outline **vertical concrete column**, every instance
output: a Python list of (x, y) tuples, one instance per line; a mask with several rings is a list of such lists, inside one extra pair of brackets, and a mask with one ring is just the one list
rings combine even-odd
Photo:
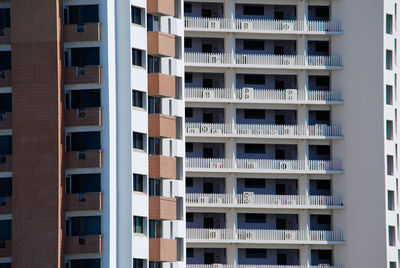
[(228, 265), (237, 265), (238, 263), (238, 250), (236, 246), (231, 244), (228, 244), (226, 247), (226, 260)]
[(225, 33), (224, 40), (224, 53), (233, 54), (234, 54), (236, 49), (236, 45), (235, 36), (231, 33)]
[(311, 261), (310, 246), (308, 245), (302, 245), (299, 251), (300, 258), (299, 261), (300, 266), (310, 267), (308, 266), (311, 265)]
[(224, 3), (224, 17), (227, 18), (231, 18), (231, 19), (235, 18), (235, 0), (225, 0)]
[(307, 20), (308, 16), (308, 0), (297, 0), (297, 20)]

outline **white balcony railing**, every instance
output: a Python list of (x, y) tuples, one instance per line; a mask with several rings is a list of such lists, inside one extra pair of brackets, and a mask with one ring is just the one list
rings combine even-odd
[(276, 55), (254, 54), (241, 54), (219, 53), (209, 53), (187, 52), (185, 54), (185, 64), (189, 66), (201, 66), (210, 67), (210, 64), (218, 66), (219, 64), (223, 67), (231, 66), (244, 67), (247, 65), (251, 68), (293, 68), (305, 68), (309, 67), (313, 69), (318, 68), (316, 69), (336, 68), (341, 68), (342, 64), (342, 60), (340, 56), (315, 56), (293, 55)]
[(228, 30), (250, 32), (278, 32), (282, 33), (305, 32), (311, 32), (338, 33), (342, 32), (341, 22), (337, 20), (329, 21), (315, 21), (293, 20), (267, 20), (245, 19), (212, 18), (186, 17), (185, 20), (185, 28), (188, 30), (226, 31)]
[(207, 243), (214, 241), (219, 241), (223, 240), (231, 242), (252, 241), (260, 241), (264, 243), (269, 243), (277, 241), (293, 242), (304, 243), (308, 241), (313, 243), (342, 242), (344, 241), (342, 232), (338, 231), (302, 230), (273, 230), (251, 229), (206, 229), (200, 228), (196, 229), (186, 228), (186, 237), (188, 241), (193, 240), (199, 241), (203, 240)]
[(257, 124), (234, 124), (214, 123), (210, 124), (206, 123), (185, 123), (186, 135), (191, 136), (203, 135), (205, 136), (214, 135), (230, 135), (245, 136), (252, 135), (257, 136), (282, 137), (297, 137), (301, 138), (308, 137), (341, 137), (342, 135), (340, 126), (336, 125), (329, 126), (329, 125), (277, 125)]
[(313, 266), (303, 265), (249, 265), (245, 264), (241, 265), (231, 265), (215, 263), (216, 264), (205, 265), (207, 264), (188, 264), (187, 263), (186, 268), (343, 268), (340, 266), (332, 266), (325, 264), (322, 266), (317, 265)]
[(188, 171), (217, 172), (233, 171), (240, 172), (244, 170), (248, 172), (254, 171), (259, 172), (272, 172), (274, 173), (279, 172), (286, 173), (290, 172), (301, 173), (315, 173), (338, 172), (342, 172), (341, 164), (341, 160), (286, 160), (264, 159), (238, 159), (212, 158), (186, 158), (186, 167)]
[(234, 101), (236, 100), (242, 102), (244, 101), (251, 102), (261, 101), (266, 102), (282, 102), (287, 103), (310, 102), (341, 102), (342, 98), (340, 92), (333, 92), (322, 90), (310, 90), (310, 91), (291, 89), (284, 90), (266, 89), (255, 89), (251, 88), (245, 93), (246, 88), (242, 89), (220, 88), (185, 88), (185, 96), (186, 100), (200, 101)]
[(269, 206), (274, 207), (278, 206), (281, 207), (314, 207), (318, 208), (323, 207), (342, 207), (343, 204), (341, 196), (305, 195), (266, 195), (256, 194), (249, 192), (241, 194), (216, 194), (194, 193), (186, 193), (186, 201), (187, 205), (197, 205), (226, 206), (228, 205), (233, 207), (237, 206), (256, 207), (265, 207)]

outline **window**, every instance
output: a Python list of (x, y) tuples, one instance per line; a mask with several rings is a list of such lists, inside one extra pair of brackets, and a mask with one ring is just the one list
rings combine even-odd
[(190, 3), (185, 3), (184, 6), (184, 13), (192, 13), (192, 4)]
[(148, 73), (160, 73), (160, 59), (157, 57), (152, 56), (148, 56)]
[(149, 238), (161, 238), (162, 236), (162, 225), (160, 220), (150, 220), (149, 223), (150, 226), (149, 231)]
[(194, 218), (194, 217), (193, 213), (186, 213), (186, 222), (193, 222)]
[(186, 187), (193, 187), (193, 178), (191, 177), (187, 177), (186, 180)]
[(100, 268), (100, 259), (75, 259), (77, 260), (72, 260), (70, 261), (71, 265), (71, 268), (79, 268), (83, 267), (88, 268)]
[(0, 30), (1, 30), (5, 28), (10, 28), (10, 9), (8, 8), (0, 8)]
[(193, 73), (185, 73), (185, 83), (193, 83)]
[(248, 15), (263, 16), (264, 14), (264, 7), (261, 5), (244, 5), (243, 8), (243, 15)]
[(134, 216), (134, 227), (133, 229), (134, 233), (139, 233), (143, 234), (144, 232), (144, 218), (139, 216)]
[(317, 111), (316, 114), (316, 120), (319, 121), (329, 121), (330, 119), (330, 112), (328, 111)]
[(331, 260), (331, 250), (318, 250), (318, 258), (321, 260)]
[(160, 27), (159, 18), (158, 16), (149, 15), (148, 13), (147, 18), (147, 31), (150, 32), (156, 32), (160, 31)]
[[(89, 90), (73, 90), (69, 92), (71, 93), (67, 93), (67, 101), (69, 104), (67, 108), (72, 109), (82, 109), (94, 107), (101, 107), (100, 98), (100, 90), (98, 89), (91, 89)], [(10, 98), (11, 100), (11, 95)]]
[(395, 209), (394, 204), (394, 198), (395, 196), (394, 191), (387, 191), (387, 195), (388, 209), (389, 210), (393, 211)]
[(186, 145), (186, 153), (192, 153), (193, 151), (193, 143), (191, 143), (187, 142)]
[(393, 121), (390, 120), (386, 120), (386, 139), (389, 140), (393, 140)]
[(146, 267), (145, 262), (145, 260), (144, 259), (140, 259), (134, 258), (133, 261), (133, 268), (144, 268)]
[(67, 219), (66, 229), (67, 233), (67, 236), (79, 236), (100, 235), (101, 233), (101, 217), (99, 216), (84, 216), (82, 217), (74, 217)]
[(148, 110), (149, 114), (157, 114), (161, 113), (161, 99), (157, 97), (149, 97), (148, 99), (148, 103), (149, 107)]
[(248, 110), (244, 110), (244, 118), (247, 119), (265, 119), (265, 110), (253, 109), (246, 109)]
[[(65, 184), (66, 193), (76, 194), (77, 193), (101, 192), (101, 174), (96, 173), (98, 174), (75, 174), (68, 177), (66, 177), (66, 186)], [(0, 181), (0, 190), (1, 188), (1, 179)]]
[(244, 75), (244, 83), (250, 85), (264, 85), (265, 83), (265, 75)]
[(144, 26), (143, 24), (142, 15), (142, 9), (137, 7), (132, 6), (131, 9), (131, 19), (132, 23)]
[(328, 180), (317, 180), (316, 182), (316, 186), (318, 190), (329, 190), (330, 188), (330, 181)]
[(331, 223), (331, 219), (330, 215), (318, 215), (317, 218), (317, 223), (320, 225), (330, 225)]
[(137, 174), (133, 174), (133, 190), (139, 192), (144, 192), (144, 175)]
[(86, 47), (84, 48), (72, 48), (71, 51), (71, 66), (79, 66), (77, 67), (86, 66), (96, 66), (100, 65), (100, 48), (98, 47)]
[(144, 148), (144, 134), (141, 133), (133, 132), (133, 147), (134, 149), (138, 149), (143, 150)]
[(132, 65), (143, 67), (145, 67), (143, 63), (143, 56), (144, 52), (142, 50), (136, 49), (132, 49)]
[(392, 50), (386, 50), (386, 70), (392, 70), (393, 68), (393, 54)]
[(161, 140), (158, 138), (149, 138), (149, 154), (152, 155), (160, 155), (161, 153)]
[(390, 14), (386, 14), (386, 33), (388, 34), (392, 34), (393, 32), (393, 16)]
[(192, 48), (192, 39), (190, 38), (185, 38), (184, 41), (184, 48)]
[(245, 214), (245, 222), (248, 223), (266, 223), (266, 215), (264, 214)]
[(318, 145), (320, 146), (316, 146), (317, 155), (330, 155), (330, 146), (328, 145)]
[(387, 155), (387, 175), (393, 176), (394, 172), (393, 174), (394, 163), (393, 156), (391, 155)]
[(0, 71), (3, 70), (10, 70), (11, 68), (11, 51), (0, 51)]
[(193, 108), (185, 108), (185, 117), (188, 118), (192, 118), (193, 116)]
[(150, 179), (149, 182), (149, 196), (160, 196), (162, 195), (161, 184), (161, 180), (157, 179)]
[[(75, 132), (71, 133), (70, 138), (70, 144), (67, 144), (69, 151), (80, 151), (97, 150), (101, 149), (100, 137), (100, 133), (101, 132), (98, 131), (94, 132)], [(1, 138), (3, 137), (0, 137), (0, 150), (2, 146)]]
[(0, 268), (11, 268), (11, 263), (0, 263)]
[(141, 108), (145, 108), (144, 107), (143, 103), (144, 93), (139, 91), (133, 90), (132, 91), (132, 106)]
[(245, 144), (244, 146), (244, 150), (246, 154), (265, 154), (265, 145), (261, 144)]
[(327, 88), (328, 90), (330, 83), (330, 77), (328, 76), (315, 76), (316, 80), (315, 79), (316, 83), (316, 86), (321, 87)]
[(12, 178), (0, 178), (0, 198), (4, 197), (8, 197), (12, 195)]
[(99, 16), (98, 5), (85, 5), (83, 6), (69, 6), (67, 9), (67, 13), (64, 19), (65, 19), (66, 24), (80, 24), (91, 23), (95, 23), (99, 22)]
[(329, 7), (316, 7), (315, 9), (315, 13), (317, 18), (329, 18), (329, 12), (330, 14)]
[(161, 268), (161, 262), (150, 261), (149, 264), (149, 268)]
[(322, 41), (320, 42), (315, 42), (315, 52), (325, 53), (329, 53), (329, 42)]
[(262, 40), (244, 40), (243, 43), (243, 49), (246, 50), (263, 50), (265, 49), (264, 45), (264, 41)]
[(0, 241), (12, 240), (12, 221), (10, 220), (0, 220)]
[(389, 85), (386, 85), (386, 104), (388, 105), (392, 105), (393, 103), (393, 87)]
[(246, 258), (267, 258), (267, 250), (265, 249), (246, 249)]
[(265, 179), (245, 179), (245, 188), (265, 188), (266, 184), (265, 183)]
[(186, 257), (189, 258), (193, 258), (194, 256), (194, 249), (192, 248), (187, 248), (186, 251)]

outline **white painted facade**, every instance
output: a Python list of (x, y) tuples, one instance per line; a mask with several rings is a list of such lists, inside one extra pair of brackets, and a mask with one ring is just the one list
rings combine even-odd
[(187, 266), (192, 268), (213, 267), (244, 267), (255, 264), (271, 267), (321, 267), (399, 267), (398, 149), (397, 88), (398, 54), (397, 50), (398, 28), (398, 1), (351, 0), (189, 0), (185, 2), (186, 172), (187, 246)]

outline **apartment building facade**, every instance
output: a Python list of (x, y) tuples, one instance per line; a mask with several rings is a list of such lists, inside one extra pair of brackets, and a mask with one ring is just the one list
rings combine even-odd
[(128, 1), (90, 0), (40, 1), (1, 0), (0, 5), (0, 142), (0, 267), (66, 267), (70, 268), (131, 267), (141, 268), (178, 267), (184, 265), (184, 149), (183, 122), (184, 114), (183, 91), (183, 3), (178, 0), (132, 0)]
[(187, 0), (184, 5), (185, 23), (185, 79), (186, 177), (187, 267), (250, 267), (254, 265), (270, 267), (399, 267), (399, 234), (397, 124), (397, 73), (398, 1), (348, 0)]

